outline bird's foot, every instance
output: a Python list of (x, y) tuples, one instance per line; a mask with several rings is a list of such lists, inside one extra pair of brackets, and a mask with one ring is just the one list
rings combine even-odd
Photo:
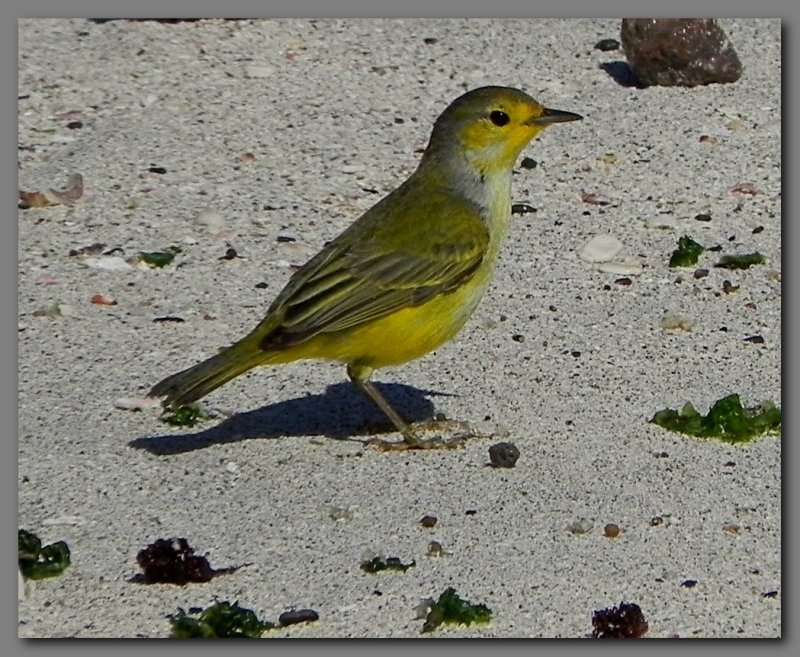
[(381, 451), (425, 450), (434, 449), (454, 449), (463, 447), (467, 439), (486, 436), (475, 433), (467, 422), (442, 419), (430, 419), (409, 425), (407, 431), (403, 433), (403, 440), (398, 443), (377, 438), (371, 439), (366, 443)]

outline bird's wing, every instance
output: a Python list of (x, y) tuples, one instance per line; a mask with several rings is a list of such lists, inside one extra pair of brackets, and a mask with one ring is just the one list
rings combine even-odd
[(489, 235), (484, 223), (473, 212), (457, 218), (456, 236), (446, 230), (423, 232), (424, 244), (413, 245), (398, 235), (392, 242), (392, 248), (386, 248), (386, 239), (375, 233), (359, 236), (365, 239), (336, 239), (296, 273), (271, 307), (267, 319), (272, 318), (270, 329), (260, 344), (266, 350), (297, 344), (317, 334), (335, 332), (374, 320), (402, 309), (419, 305), (437, 295), (449, 292), (457, 288), (472, 276), (481, 264), (489, 243)]

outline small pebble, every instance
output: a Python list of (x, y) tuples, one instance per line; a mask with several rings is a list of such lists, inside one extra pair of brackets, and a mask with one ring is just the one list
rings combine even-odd
[(610, 235), (603, 234), (594, 237), (580, 250), (579, 257), (586, 262), (593, 263), (607, 262), (612, 260), (623, 248), (622, 243), (616, 238)]
[(436, 557), (440, 557), (444, 555), (444, 550), (441, 544), (437, 541), (431, 541), (428, 545), (427, 552), (428, 556)]
[(694, 216), (695, 220), (702, 222), (710, 222), (712, 219), (711, 215), (706, 213), (701, 213)]
[(223, 229), (225, 224), (224, 216), (210, 208), (205, 208), (195, 217), (194, 222), (200, 226), (208, 227), (209, 232), (216, 233)]
[(507, 442), (502, 442), (492, 445), (489, 449), (489, 454), (491, 465), (498, 468), (514, 468), (520, 455), (518, 448), (513, 443)]
[(281, 626), (286, 626), (300, 623), (317, 621), (319, 619), (319, 615), (316, 611), (309, 609), (303, 609), (299, 610), (292, 610), (280, 614), (278, 621)]
[(570, 524), (568, 528), (571, 533), (576, 535), (580, 535), (588, 533), (593, 527), (593, 523), (589, 520), (585, 518), (580, 518), (580, 519)]
[(605, 52), (617, 50), (620, 48), (620, 42), (616, 39), (610, 38), (606, 38), (599, 41), (594, 45), (594, 49), (601, 50), (599, 51)]
[(427, 515), (420, 520), (420, 524), (426, 528), (433, 528), (437, 523), (437, 519), (435, 516)]
[(581, 200), (585, 203), (595, 205), (608, 205), (612, 203), (612, 199), (605, 195), (598, 193), (589, 193), (583, 192), (581, 195)]
[(353, 516), (352, 512), (349, 509), (337, 507), (331, 507), (329, 511), (329, 515), (332, 520), (337, 521), (347, 521), (352, 520)]
[(106, 295), (100, 294), (96, 294), (91, 297), (90, 302), (93, 304), (109, 306), (117, 305), (118, 304), (117, 300), (112, 297)]
[(695, 326), (695, 322), (692, 320), (682, 315), (675, 313), (666, 313), (660, 321), (660, 328), (667, 330), (675, 330), (692, 331)]
[(742, 198), (751, 198), (761, 192), (754, 184), (747, 182), (742, 182), (730, 188), (729, 191), (732, 195)]
[(609, 523), (604, 526), (604, 536), (611, 538), (615, 538), (619, 536), (620, 532), (620, 528), (617, 524)]

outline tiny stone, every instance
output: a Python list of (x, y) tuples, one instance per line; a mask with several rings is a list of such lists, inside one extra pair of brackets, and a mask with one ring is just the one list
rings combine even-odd
[(618, 40), (611, 38), (606, 38), (597, 42), (594, 46), (594, 48), (603, 52), (618, 50), (620, 46), (620, 42)]
[(752, 230), (752, 234), (758, 234), (764, 231), (764, 226), (757, 226)]
[(516, 342), (522, 343), (525, 339), (524, 335), (520, 334), (516, 334), (512, 335), (512, 340)]
[(615, 280), (615, 284), (619, 285), (628, 286), (632, 285), (632, 281), (633, 280), (628, 277), (622, 277)]
[(498, 468), (514, 468), (520, 455), (519, 449), (512, 443), (506, 442), (502, 442), (492, 445), (489, 449), (489, 454), (491, 465)]
[(685, 588), (693, 588), (698, 584), (697, 580), (689, 579), (682, 581), (681, 586)]
[(286, 626), (299, 623), (316, 621), (319, 619), (319, 615), (316, 611), (309, 609), (302, 609), (300, 610), (293, 610), (285, 612), (280, 615), (278, 620), (281, 626)]
[(693, 330), (695, 323), (694, 321), (684, 316), (674, 313), (667, 313), (660, 321), (660, 328), (667, 330), (678, 330), (689, 331)]
[(707, 277), (709, 273), (709, 269), (699, 268), (693, 273), (695, 279), (701, 279)]
[(521, 168), (526, 169), (533, 169), (538, 166), (538, 162), (530, 157), (524, 157), (520, 163)]
[(710, 222), (712, 219), (711, 215), (706, 213), (700, 213), (695, 216), (695, 220), (703, 222)]
[(427, 515), (420, 520), (421, 525), (426, 528), (432, 528), (437, 524), (437, 519), (435, 516)]
[(523, 215), (537, 212), (536, 208), (530, 205), (521, 203), (519, 204), (513, 204), (511, 210), (512, 214), (516, 214)]
[(568, 528), (570, 532), (576, 535), (580, 535), (588, 533), (593, 527), (593, 523), (585, 518), (580, 518), (580, 519), (570, 524)]
[(152, 166), (148, 168), (148, 171), (155, 174), (166, 174), (167, 172), (166, 168), (158, 166)]
[(435, 541), (431, 541), (428, 546), (427, 551), (427, 555), (435, 557), (440, 557), (444, 555), (444, 550), (442, 546), (439, 542)]
[(725, 294), (729, 294), (734, 292), (738, 290), (740, 286), (734, 285), (727, 279), (723, 281), (722, 287)]
[(78, 129), (82, 128), (84, 124), (80, 121), (72, 121), (68, 123), (66, 127), (70, 129)]
[(619, 536), (620, 532), (620, 528), (617, 524), (609, 523), (604, 526), (604, 535), (609, 538), (615, 538)]
[(353, 516), (352, 512), (349, 509), (336, 507), (332, 507), (329, 512), (330, 518), (335, 521), (347, 521), (352, 520)]

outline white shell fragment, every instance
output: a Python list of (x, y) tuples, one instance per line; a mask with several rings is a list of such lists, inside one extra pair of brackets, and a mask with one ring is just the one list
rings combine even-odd
[(616, 238), (610, 235), (597, 235), (590, 240), (579, 253), (579, 257), (586, 262), (591, 263), (609, 262), (622, 250), (623, 246), (621, 242)]
[(151, 398), (120, 398), (114, 401), (114, 406), (119, 409), (126, 410), (139, 411), (157, 406), (161, 403), (159, 399)]
[(641, 265), (635, 262), (615, 261), (612, 261), (599, 264), (597, 268), (599, 272), (621, 275), (632, 275), (630, 276), (640, 275), (643, 273), (643, 269)]
[(660, 321), (661, 328), (665, 330), (680, 330), (688, 332), (693, 330), (695, 326), (695, 321), (682, 315), (675, 313), (666, 313)]
[(201, 226), (207, 227), (210, 231), (215, 233), (223, 229), (225, 222), (224, 217), (219, 213), (209, 208), (204, 208), (195, 218), (195, 223)]
[(89, 267), (109, 271), (123, 271), (132, 269), (132, 266), (121, 257), (117, 256), (91, 256), (83, 259), (82, 263)]

